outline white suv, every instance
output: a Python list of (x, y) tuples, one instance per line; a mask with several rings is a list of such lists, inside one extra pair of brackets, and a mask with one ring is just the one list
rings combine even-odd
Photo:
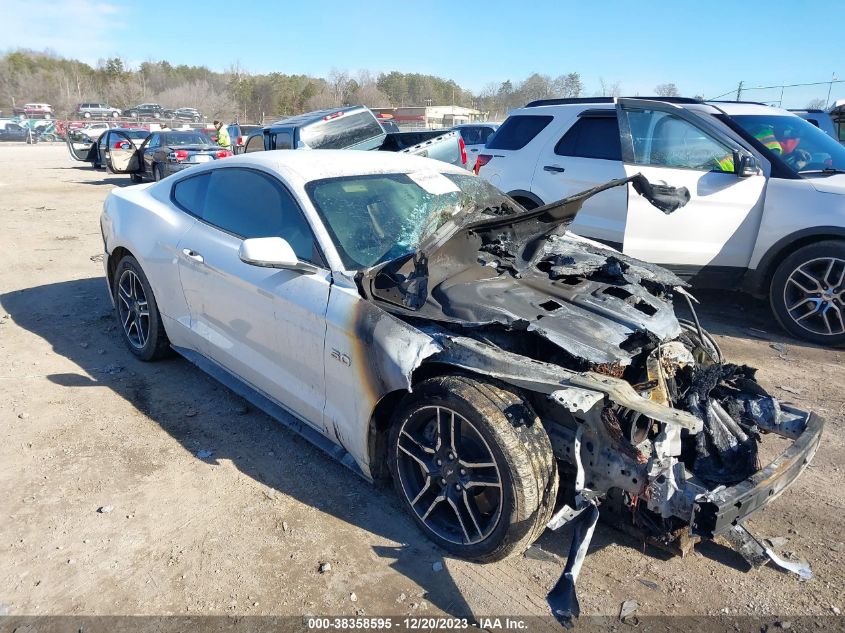
[(547, 204), (612, 179), (642, 173), (652, 183), (688, 188), (690, 201), (672, 214), (664, 213), (623, 188), (613, 188), (587, 200), (569, 228), (573, 232), (608, 244), (631, 256), (661, 264), (701, 287), (740, 289), (769, 299), (774, 315), (790, 334), (824, 345), (845, 346), (845, 148), (816, 127), (790, 112), (755, 103), (707, 102), (677, 98), (656, 100), (595, 98), (543, 100), (512, 112), (478, 157), (475, 171), (528, 208)]

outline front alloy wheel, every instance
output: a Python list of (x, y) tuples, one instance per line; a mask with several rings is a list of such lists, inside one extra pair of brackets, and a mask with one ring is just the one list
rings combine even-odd
[(390, 431), (388, 463), (397, 492), (414, 520), (429, 538), (446, 550), (461, 557), (481, 562), (495, 561), (524, 551), (542, 532), (552, 515), (557, 494), (558, 472), (548, 435), (528, 403), (511, 387), (460, 375), (449, 375), (425, 380), (416, 385), (394, 416)]
[(773, 277), (771, 289), (771, 302), (774, 313), (784, 328), (794, 335), (817, 343), (838, 346), (845, 344), (845, 243), (836, 241), (824, 241), (801, 248), (786, 258), (778, 267)]
[(500, 519), (502, 510), (502, 479), (491, 449), (485, 440), (466, 418), (449, 408), (438, 405), (418, 408), (413, 415), (404, 421), (399, 432), (397, 470), (402, 491), (411, 508), (421, 522), (438, 537), (457, 545), (478, 543), (490, 535)]

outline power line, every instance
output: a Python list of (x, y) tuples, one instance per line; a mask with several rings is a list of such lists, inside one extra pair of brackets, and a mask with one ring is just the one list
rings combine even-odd
[[(746, 87), (740, 81), (741, 92), (752, 90), (779, 89), (798, 87), (825, 85), (830, 85), (834, 84), (845, 83), (845, 80), (832, 79), (827, 81), (802, 83), (801, 83), (766, 86)], [(736, 88), (731, 89), (715, 97), (710, 98), (706, 100), (716, 100), (733, 93), (737, 92)]]

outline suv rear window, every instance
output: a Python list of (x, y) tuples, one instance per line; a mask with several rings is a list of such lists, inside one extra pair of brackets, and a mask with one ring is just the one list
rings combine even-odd
[(590, 116), (579, 118), (560, 140), (555, 147), (554, 154), (564, 156), (621, 161), (621, 147), (617, 117), (606, 116), (602, 117)]
[(374, 116), (368, 111), (359, 111), (308, 125), (302, 128), (300, 134), (301, 140), (309, 147), (313, 149), (341, 149), (356, 145), (372, 138), (382, 135), (384, 131)]
[(553, 120), (553, 116), (525, 115), (516, 115), (508, 118), (504, 123), (489, 140), (487, 144), (487, 149), (518, 150), (524, 147)]

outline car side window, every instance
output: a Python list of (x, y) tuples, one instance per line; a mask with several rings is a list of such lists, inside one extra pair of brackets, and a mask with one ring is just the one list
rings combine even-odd
[(465, 128), (460, 128), (460, 133), (466, 145), (474, 145), (483, 143), (482, 136), (482, 128), (472, 127), (467, 127)]
[(160, 146), (161, 136), (157, 134), (153, 134), (150, 138), (147, 144), (147, 149), (156, 148)]
[(710, 136), (689, 122), (672, 114), (658, 111), (629, 111), (628, 118), (633, 145), (635, 164), (654, 165), (675, 168), (726, 172), (730, 173), (734, 171), (732, 150)]
[(580, 118), (573, 124), (556, 145), (554, 149), (555, 154), (562, 156), (621, 161), (621, 147), (618, 124), (616, 117), (601, 117), (589, 116)]
[(173, 186), (172, 199), (181, 209), (197, 217), (202, 217), (203, 207), (210, 178), (210, 174), (206, 172), (202, 174), (180, 180)]
[(281, 132), (274, 135), (276, 136), (274, 141), (276, 150), (288, 149), (292, 149), (292, 140), (290, 132)]
[(532, 140), (552, 121), (553, 117), (544, 115), (515, 115), (509, 117), (487, 143), (487, 149), (516, 150), (522, 149)]
[(202, 219), (212, 225), (244, 239), (262, 237), (280, 237), (288, 241), (298, 258), (313, 262), (321, 262), (314, 235), (292, 195), (277, 181), (268, 175), (254, 170), (238, 168), (220, 168), (212, 171), (203, 207)]
[(247, 153), (259, 151), (264, 151), (264, 139), (263, 134), (259, 134), (251, 137), (248, 140), (243, 153)]

